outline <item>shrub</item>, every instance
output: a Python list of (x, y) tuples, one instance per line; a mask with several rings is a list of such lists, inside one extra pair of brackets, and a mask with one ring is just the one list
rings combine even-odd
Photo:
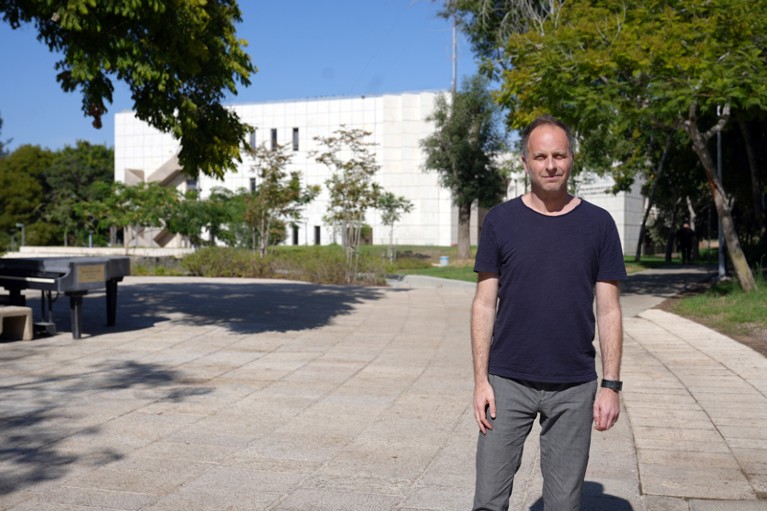
[(181, 263), (184, 268), (193, 275), (208, 277), (239, 277), (262, 278), (272, 278), (275, 274), (270, 256), (262, 258), (257, 256), (250, 250), (225, 247), (205, 247), (183, 258)]

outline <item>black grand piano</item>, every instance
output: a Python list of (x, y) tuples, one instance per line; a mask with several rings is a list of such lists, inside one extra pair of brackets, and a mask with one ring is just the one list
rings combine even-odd
[(0, 259), (0, 286), (8, 290), (10, 305), (25, 305), (25, 298), (21, 291), (25, 289), (42, 290), (41, 305), (42, 321), (34, 324), (37, 333), (56, 334), (55, 325), (52, 320), (52, 304), (62, 292), (70, 299), (70, 314), (73, 338), (77, 339), (81, 337), (81, 315), (83, 296), (91, 290), (106, 288), (107, 325), (111, 326), (115, 324), (116, 313), (117, 283), (130, 273), (130, 257), (32, 257)]

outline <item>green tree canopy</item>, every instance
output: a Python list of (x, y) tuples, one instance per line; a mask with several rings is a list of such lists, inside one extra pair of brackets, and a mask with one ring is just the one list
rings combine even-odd
[(10, 239), (10, 232), (17, 230), (16, 224), (24, 224), (26, 241), (30, 244), (47, 243), (51, 234), (50, 229), (46, 227), (43, 218), (43, 209), (46, 202), (46, 191), (43, 185), (43, 174), (51, 163), (54, 157), (52, 152), (39, 146), (23, 145), (4, 157), (0, 159), (0, 245), (8, 247)]
[[(679, 130), (685, 135), (702, 166), (724, 230), (728, 251), (743, 290), (753, 289), (755, 282), (741, 249), (731, 214), (731, 199), (717, 176), (709, 142), (725, 127), (734, 112), (767, 108), (767, 67), (765, 63), (765, 35), (767, 31), (767, 4), (727, 0), (651, 0), (644, 2), (628, 3), (618, 0), (581, 0), (563, 3), (557, 13), (546, 20), (540, 29), (510, 35), (504, 56), (514, 67), (504, 73), (500, 102), (509, 109), (509, 121), (512, 127), (521, 128), (542, 112), (552, 113), (573, 125), (581, 141), (594, 137), (638, 139), (645, 130)], [(625, 155), (617, 155), (612, 161), (620, 162)]]
[(137, 117), (162, 131), (173, 134), (181, 143), (179, 161), (190, 174), (195, 175), (199, 172), (220, 177), (228, 170), (234, 170), (248, 130), (235, 113), (223, 107), (221, 102), (227, 92), (236, 94), (237, 81), (247, 87), (250, 75), (255, 69), (243, 47), (246, 43), (236, 38), (235, 23), (242, 20), (236, 0), (134, 0), (70, 0), (66, 2), (52, 2), (48, 0), (0, 0), (0, 16), (15, 29), (25, 23), (33, 23), (39, 34), (37, 38), (62, 57), (56, 64), (58, 81), (65, 92), (80, 90), (84, 114), (93, 118), (93, 125), (98, 128), (114, 93), (113, 79), (123, 80), (130, 89)]
[(489, 207), (499, 203), (505, 192), (506, 181), (497, 158), (506, 146), (500, 130), (497, 115), (499, 111), (487, 87), (487, 81), (479, 76), (475, 76), (465, 82), (461, 91), (457, 92), (451, 103), (445, 95), (437, 97), (435, 109), (430, 118), (435, 124), (435, 132), (420, 142), (426, 153), (425, 169), (438, 172), (440, 183), (452, 192), (452, 201), (459, 209), (458, 259), (470, 259), (470, 221), (472, 204), (477, 201), (480, 207)]

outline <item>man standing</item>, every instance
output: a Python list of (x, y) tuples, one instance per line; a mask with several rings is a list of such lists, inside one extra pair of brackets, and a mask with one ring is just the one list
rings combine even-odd
[[(472, 306), (471, 329), (475, 384), (474, 413), (480, 432), (477, 448), (477, 473), (474, 510), (508, 510), (514, 476), (520, 465), (523, 445), (536, 417), (540, 416), (541, 469), (543, 476), (543, 498), (546, 511), (579, 510), (591, 439), (591, 426), (602, 432), (612, 427), (619, 417), (620, 366), (622, 351), (622, 319), (619, 298), (619, 281), (627, 278), (616, 224), (606, 211), (569, 194), (567, 184), (573, 165), (573, 138), (567, 125), (549, 115), (537, 118), (522, 134), (522, 160), (531, 183), (531, 192), (493, 208), (485, 218), (475, 264), (478, 282)], [(595, 295), (603, 378), (601, 387), (597, 393), (594, 345), (595, 323), (593, 303)]]

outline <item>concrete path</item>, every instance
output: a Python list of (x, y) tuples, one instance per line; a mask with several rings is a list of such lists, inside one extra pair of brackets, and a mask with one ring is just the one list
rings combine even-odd
[[(27, 510), (468, 510), (472, 499), (476, 429), (470, 408), (472, 381), (468, 328), (473, 286), (430, 279), (405, 279), (388, 288), (351, 288), (256, 280), (130, 277), (119, 288), (118, 326), (104, 328), (103, 296), (86, 297), (82, 340), (71, 339), (66, 301), (56, 302), (55, 314), (61, 334), (28, 342), (0, 342), (0, 510)], [(647, 273), (633, 277), (625, 292), (624, 413), (613, 431), (595, 434), (583, 509), (618, 511), (767, 511), (767, 473), (767, 359), (732, 340), (682, 318), (647, 307), (706, 275), (697, 270), (683, 273)], [(537, 441), (532, 435), (515, 486), (511, 509), (541, 511)]]

